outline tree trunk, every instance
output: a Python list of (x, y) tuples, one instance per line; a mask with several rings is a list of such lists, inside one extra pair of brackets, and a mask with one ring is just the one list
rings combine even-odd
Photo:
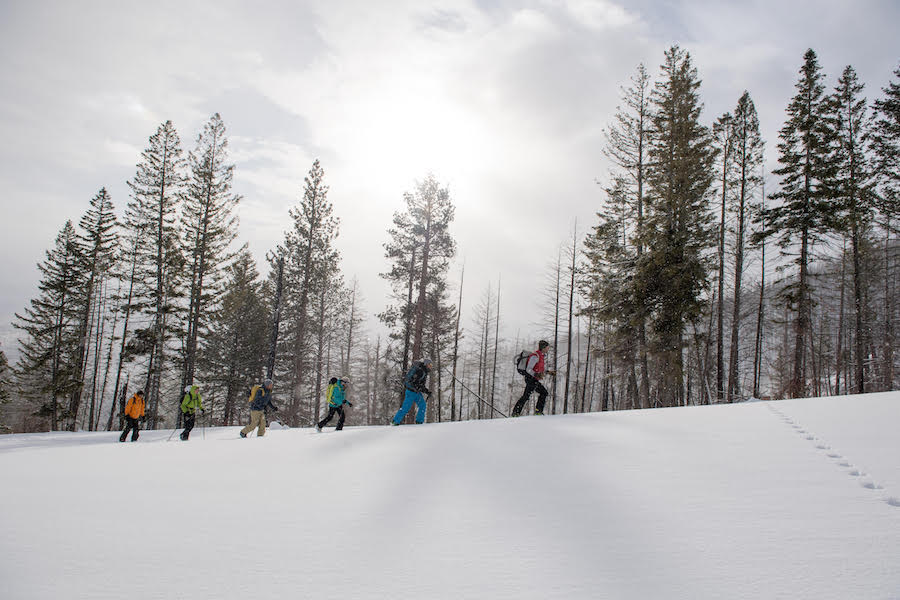
[(846, 241), (844, 241), (844, 246), (841, 255), (841, 259), (840, 296), (838, 318), (836, 349), (836, 363), (835, 367), (836, 371), (835, 380), (835, 393), (840, 394), (843, 354), (843, 348), (845, 301), (846, 245)]
[(496, 307), (495, 320), (495, 332), (492, 373), (491, 390), (490, 397), (491, 413), (490, 418), (494, 419), (494, 403), (496, 383), (496, 376), (498, 352), (499, 336), (500, 308), (500, 287), (501, 283), (498, 278), (498, 286)]
[(270, 340), (269, 353), (266, 366), (266, 377), (273, 380), (277, 351), (277, 347), (281, 314), (283, 290), (284, 256), (279, 256), (277, 263), (277, 269), (276, 286), (273, 311), (273, 319)]
[(464, 266), (461, 273), (459, 298), (457, 308), (457, 315), (455, 329), (452, 369), (452, 374), (451, 389), (450, 393), (451, 397), (451, 404), (450, 421), (457, 420), (456, 409), (456, 387), (457, 373), (458, 351), (460, 332), (460, 320), (463, 294)]
[[(572, 324), (574, 308), (574, 297), (575, 291), (574, 287), (575, 281), (576, 259), (577, 255), (576, 246), (577, 234), (573, 236), (572, 258), (570, 284), (569, 297), (568, 328), (566, 379), (564, 390), (564, 397), (563, 414), (568, 413), (568, 400), (570, 380), (571, 363), (572, 333)], [(576, 223), (576, 233), (577, 231), (577, 221)]]

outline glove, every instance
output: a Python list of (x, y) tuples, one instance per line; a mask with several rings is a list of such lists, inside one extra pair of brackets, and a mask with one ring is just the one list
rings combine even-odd
[(205, 408), (200, 407), (202, 408), (200, 408), (201, 413), (204, 413), (205, 415)]
[(346, 404), (350, 407), (354, 406), (349, 401), (345, 401)]
[(427, 388), (423, 388), (423, 392), (428, 396), (430, 396), (432, 392)]
[(273, 412), (277, 412), (279, 410), (277, 406), (273, 405), (271, 405)]

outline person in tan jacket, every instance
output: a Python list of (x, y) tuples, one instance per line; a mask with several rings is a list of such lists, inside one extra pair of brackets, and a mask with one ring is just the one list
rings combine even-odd
[(125, 408), (125, 416), (126, 426), (119, 439), (120, 442), (125, 442), (129, 431), (133, 431), (131, 441), (136, 442), (139, 436), (140, 422), (143, 418), (145, 414), (145, 402), (142, 390), (138, 390), (128, 401)]

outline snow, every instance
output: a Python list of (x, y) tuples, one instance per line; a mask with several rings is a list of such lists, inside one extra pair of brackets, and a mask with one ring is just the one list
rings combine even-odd
[(332, 429), (271, 429), (264, 438), (239, 439), (237, 427), (195, 430), (189, 442), (166, 441), (172, 431), (142, 432), (139, 442), (118, 444), (117, 433), (56, 433), (0, 436), (0, 527), (0, 576), (7, 599), (116, 598), (563, 598), (900, 598), (900, 392), (732, 405), (411, 426)]

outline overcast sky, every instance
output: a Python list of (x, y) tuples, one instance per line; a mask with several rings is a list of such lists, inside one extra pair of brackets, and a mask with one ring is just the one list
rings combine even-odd
[(339, 246), (347, 279), (358, 277), (370, 316), (384, 309), (388, 287), (377, 275), (387, 269), (383, 248), (392, 214), (403, 207), (402, 196), (430, 172), (448, 186), (457, 209), (453, 230), (460, 256), (450, 275), (456, 280), (463, 259), (466, 267), (464, 321), (488, 284), (501, 276), (505, 336), (534, 340), (542, 276), (577, 221), (580, 235), (594, 224), (608, 167), (602, 156), (603, 132), (619, 102), (619, 91), (642, 61), (655, 78), (666, 48), (677, 42), (691, 53), (702, 80), (703, 120), (709, 125), (748, 89), (760, 113), (770, 169), (775, 163), (777, 136), (806, 48), (817, 50), (830, 89), (845, 66), (852, 63), (873, 99), (890, 80), (900, 58), (900, 1), (747, 1), (743, 2), (562, 0), (506, 1), (179, 1), (172, 2), (0, 0), (0, 287), (0, 335), (8, 355), (15, 336), (9, 323), (37, 292), (37, 266), (67, 218), (77, 222), (98, 190), (105, 186), (121, 212), (141, 152), (160, 123), (171, 118), (188, 152), (209, 115), (219, 111), (228, 129), (236, 192), (244, 198), (239, 208), (240, 232), (265, 273), (264, 254), (281, 240), (311, 164), (320, 158), (340, 226)]

